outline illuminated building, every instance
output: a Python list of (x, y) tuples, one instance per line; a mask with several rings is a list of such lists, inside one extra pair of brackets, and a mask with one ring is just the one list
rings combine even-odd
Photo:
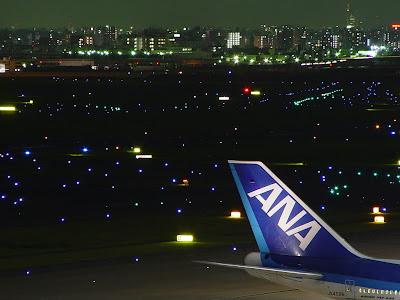
[(293, 48), (297, 45), (296, 40), (296, 32), (294, 29), (287, 26), (283, 26), (277, 30), (277, 48), (283, 50), (289, 50)]
[(168, 35), (164, 30), (158, 29), (145, 29), (140, 35), (134, 38), (134, 50), (137, 51), (152, 51), (161, 49), (165, 49), (166, 45), (169, 41)]
[(118, 37), (118, 32), (116, 28), (112, 26), (106, 25), (103, 29), (103, 34), (106, 38), (107, 39), (111, 41), (116, 41)]
[(228, 49), (232, 49), (234, 46), (238, 46), (240, 45), (242, 36), (241, 36), (240, 32), (229, 32), (227, 38), (227, 47)]
[(255, 36), (254, 37), (254, 41), (253, 45), (256, 47), (261, 49), (264, 48), (264, 41), (266, 37), (266, 36), (261, 35), (257, 35)]
[(339, 49), (340, 47), (340, 36), (337, 34), (332, 34), (331, 37), (331, 45), (330, 43), (331, 48), (335, 49)]
[(66, 45), (71, 46), (72, 38), (72, 34), (67, 28), (64, 32), (64, 40), (63, 44)]
[(84, 46), (84, 38), (80, 37), (78, 40), (78, 45), (80, 48)]
[(341, 33), (342, 46), (349, 49), (352, 48), (357, 48), (361, 46), (367, 45), (367, 41), (366, 34), (360, 30), (356, 28), (345, 28)]
[(134, 40), (134, 50), (137, 51), (143, 51), (144, 49), (144, 37), (140, 36), (141, 37), (135, 37)]
[(13, 72), (18, 72), (22, 70), (22, 65), (21, 61), (19, 61), (15, 60), (10, 57), (5, 57), (1, 60), (0, 61), (0, 73)]
[(118, 30), (113, 26), (112, 26), (107, 25), (97, 32), (99, 33), (97, 34), (101, 35), (102, 44), (108, 46), (114, 46), (115, 48), (118, 38)]
[(85, 40), (84, 44), (86, 45), (90, 45), (90, 46), (94, 45), (94, 38), (91, 36), (85, 36)]
[(277, 27), (273, 26), (268, 27), (264, 25), (261, 26), (263, 31), (261, 36), (260, 39), (260, 44), (262, 47), (260, 48), (268, 48), (273, 49), (277, 48)]
[(387, 46), (393, 48), (399, 48), (400, 44), (400, 24), (394, 24), (391, 26), (391, 30), (389, 30), (383, 34), (383, 46)]
[(348, 29), (358, 27), (357, 21), (355, 13), (352, 9), (349, 2), (348, 4), (347, 2), (346, 17), (346, 26)]
[(251, 41), (250, 35), (246, 34), (243, 34), (240, 39), (240, 46), (248, 46), (250, 45), (250, 41)]

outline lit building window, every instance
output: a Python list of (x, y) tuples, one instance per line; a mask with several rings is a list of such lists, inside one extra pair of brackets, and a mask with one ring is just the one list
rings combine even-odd
[(238, 46), (240, 45), (240, 41), (242, 37), (240, 33), (241, 32), (230, 32), (232, 33), (228, 33), (227, 44), (227, 48), (230, 49), (234, 47), (232, 46)]

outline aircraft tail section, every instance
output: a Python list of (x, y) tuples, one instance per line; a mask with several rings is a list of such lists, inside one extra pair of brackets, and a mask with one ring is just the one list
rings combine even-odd
[(252, 161), (236, 161), (230, 160), (229, 164), (259, 248), (260, 252), (294, 256), (305, 256), (327, 258), (353, 258), (364, 256), (353, 248), (320, 218), (269, 169), (262, 162)]

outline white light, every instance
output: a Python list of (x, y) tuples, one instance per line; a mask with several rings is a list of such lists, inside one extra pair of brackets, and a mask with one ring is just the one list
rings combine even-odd
[(17, 109), (14, 107), (0, 106), (0, 111), (14, 111)]
[(241, 212), (237, 211), (232, 211), (231, 213), (231, 217), (234, 218), (241, 218)]
[(177, 241), (180, 242), (192, 242), (193, 240), (193, 235), (177, 235)]
[(229, 101), (230, 99), (230, 97), (226, 96), (223, 96), (219, 97), (219, 100), (222, 101)]
[(151, 159), (152, 157), (152, 155), (136, 155), (136, 159)]
[(380, 208), (378, 207), (373, 207), (373, 213), (376, 214), (380, 212)]
[(377, 223), (384, 223), (385, 221), (385, 220), (384, 216), (375, 216), (374, 218), (374, 222)]

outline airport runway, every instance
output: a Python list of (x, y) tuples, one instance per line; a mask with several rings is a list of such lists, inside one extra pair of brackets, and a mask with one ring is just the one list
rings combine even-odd
[(209, 268), (204, 265), (195, 264), (186, 259), (181, 260), (175, 255), (166, 255), (160, 258), (154, 257), (145, 258), (139, 262), (120, 262), (111, 264), (77, 267), (70, 269), (41, 271), (37, 275), (33, 269), (30, 275), (13, 276), (12, 278), (1, 278), (0, 299), (60, 299), (180, 299), (323, 299), (282, 286), (270, 283), (254, 278), (242, 271), (215, 267)]
[[(137, 263), (133, 257), (116, 261), (90, 263), (82, 265), (67, 266), (38, 270), (32, 270), (30, 275), (21, 274), (0, 274), (0, 299), (16, 300), (25, 299), (68, 300), (75, 299), (226, 299), (327, 299), (252, 277), (243, 271), (214, 267), (193, 263), (192, 259), (201, 259), (225, 262), (240, 263), (245, 254), (252, 250), (252, 245), (238, 247), (238, 251), (234, 251), (229, 247), (216, 247), (208, 249), (186, 250), (179, 253), (167, 254), (157, 256), (141, 257)], [(376, 233), (370, 232), (345, 236), (348, 240), (359, 250), (371, 255), (384, 257), (399, 258), (400, 238), (392, 232)]]

